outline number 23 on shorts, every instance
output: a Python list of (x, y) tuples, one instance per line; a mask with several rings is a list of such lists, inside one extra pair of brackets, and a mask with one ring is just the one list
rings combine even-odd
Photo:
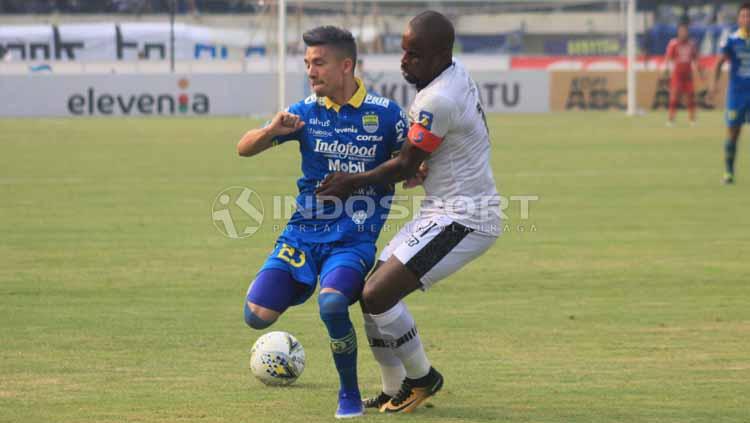
[(277, 255), (277, 257), (287, 262), (292, 266), (298, 268), (305, 264), (305, 256), (304, 252), (299, 250), (284, 243), (282, 245)]

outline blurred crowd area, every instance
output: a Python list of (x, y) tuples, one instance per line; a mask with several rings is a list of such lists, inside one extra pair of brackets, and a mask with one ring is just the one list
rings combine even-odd
[(125, 0), (0, 0), (0, 13), (17, 14), (81, 13), (95, 14), (99, 13), (155, 14), (168, 13), (173, 6), (176, 13), (255, 13), (261, 3), (257, 0)]
[[(117, 13), (150, 14), (170, 13), (173, 7), (176, 13), (255, 13), (270, 5), (275, 5), (278, 0), (0, 0), (0, 13), (13, 14), (86, 13)], [(500, 12), (511, 13), (519, 11), (554, 12), (611, 11), (624, 8), (625, 0), (576, 1), (572, 0), (567, 2), (535, 0), (463, 1), (413, 1), (406, 0), (394, 3), (401, 7), (449, 9), (460, 6), (464, 10), (470, 9), (480, 12)], [(657, 21), (675, 21), (689, 15), (692, 20), (703, 24), (721, 22), (728, 18), (721, 10), (735, 10), (740, 1), (682, 0), (639, 0), (639, 9), (655, 12)], [(290, 9), (316, 7), (317, 1), (288, 0), (287, 4)], [(371, 7), (377, 3), (383, 2), (363, 0), (341, 1), (338, 7), (343, 13), (348, 3), (357, 3)]]
[[(287, 0), (289, 26), (296, 31), (293, 40), (306, 28), (324, 24), (340, 25), (352, 29), (364, 53), (400, 53), (400, 33), (407, 19), (425, 8), (436, 8), (450, 17), (456, 24), (458, 51), (469, 53), (528, 55), (592, 56), (623, 55), (626, 49), (625, 0), (572, 0), (563, 2), (546, 0), (461, 1), (409, 1), (395, 2), (350, 0), (338, 2), (307, 0)], [(144, 16), (151, 20), (165, 18), (172, 11), (186, 22), (219, 30), (237, 29), (247, 32), (251, 27), (252, 36), (264, 31), (269, 34), (260, 41), (260, 49), (272, 49), (277, 0), (0, 0), (0, 15), (11, 17), (24, 15), (28, 17), (24, 24), (45, 20), (45, 16), (58, 16), (56, 23), (76, 23), (79, 15), (108, 15), (104, 21), (137, 20)], [(670, 39), (675, 36), (678, 22), (689, 21), (691, 37), (699, 44), (701, 54), (716, 55), (723, 40), (734, 30), (739, 1), (681, 0), (638, 0), (637, 36), (640, 54), (662, 55)], [(292, 43), (289, 52), (297, 52), (305, 46)], [(208, 18), (229, 17), (221, 21), (212, 21)]]

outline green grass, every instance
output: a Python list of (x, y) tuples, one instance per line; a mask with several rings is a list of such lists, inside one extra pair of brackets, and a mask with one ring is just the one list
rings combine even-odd
[[(719, 113), (702, 115), (699, 127), (665, 128), (662, 114), (633, 119), (615, 113), (490, 117), (494, 148), (493, 165), (503, 195), (539, 195), (523, 221), (517, 201), (507, 210), (509, 232), (482, 258), (426, 294), (418, 293), (408, 299), (431, 359), (446, 377), (446, 386), (429, 407), (409, 416), (369, 415), (360, 421), (512, 422), (750, 422), (750, 161), (741, 145), (737, 186), (721, 187), (724, 130)], [(299, 160), (295, 146), (285, 146), (252, 159), (236, 158), (233, 145), (243, 132), (259, 122), (245, 119), (75, 119), (67, 120), (0, 120), (0, 422), (332, 422), (337, 382), (315, 300), (287, 312), (274, 328), (293, 332), (305, 345), (308, 369), (293, 388), (267, 389), (250, 377), (247, 352), (258, 334), (244, 326), (241, 309), (247, 284), (264, 259), (277, 235), (266, 221), (258, 234), (243, 240), (226, 239), (212, 226), (211, 203), (222, 189), (235, 185), (252, 187), (264, 197), (294, 192)], [(379, 389), (379, 373), (368, 349), (360, 352), (361, 386), (366, 394)]]

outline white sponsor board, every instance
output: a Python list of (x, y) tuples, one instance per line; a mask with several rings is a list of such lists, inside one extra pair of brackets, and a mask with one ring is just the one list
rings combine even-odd
[[(522, 72), (504, 71), (470, 71), (472, 77), (478, 85), (484, 108), (488, 112), (515, 113), (543, 113), (549, 111), (549, 74), (545, 71), (526, 71)], [(416, 95), (416, 88), (405, 81), (400, 72), (368, 72), (364, 72), (364, 80), (369, 89), (380, 95), (393, 99), (404, 108), (408, 107)]]
[[(276, 109), (276, 79), (275, 75), (239, 74), (151, 75), (131, 75), (12, 75), (0, 77), (0, 116), (25, 117), (64, 116), (197, 116), (220, 115), (268, 115)], [(287, 104), (302, 97), (302, 82), (297, 78), (290, 77), (287, 82)]]
[[(277, 84), (275, 75), (268, 73), (231, 74), (113, 74), (67, 75), (61, 74), (4, 75), (0, 77), (0, 116), (13, 117), (77, 116), (146, 116), (271, 115), (277, 108)], [(549, 77), (546, 71), (518, 72), (495, 72), (484, 71), (472, 73), (479, 86), (486, 112), (507, 112), (540, 113), (549, 111)], [(370, 90), (392, 99), (405, 108), (412, 102), (416, 89), (404, 81), (399, 72), (367, 73), (364, 80)], [(306, 97), (309, 90), (305, 75), (300, 73), (287, 74), (286, 106)]]

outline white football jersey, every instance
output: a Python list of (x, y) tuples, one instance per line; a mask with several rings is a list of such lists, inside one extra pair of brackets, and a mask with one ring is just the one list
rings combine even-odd
[(418, 92), (409, 110), (410, 123), (419, 123), (436, 136), (443, 140), (426, 161), (429, 168), (427, 177), (423, 184), (427, 198), (421, 203), (420, 216), (447, 215), (455, 221), (476, 231), (499, 236), (502, 229), (499, 206), (500, 202), (490, 163), (490, 140), (477, 86), (460, 62), (455, 62), (426, 87)]

